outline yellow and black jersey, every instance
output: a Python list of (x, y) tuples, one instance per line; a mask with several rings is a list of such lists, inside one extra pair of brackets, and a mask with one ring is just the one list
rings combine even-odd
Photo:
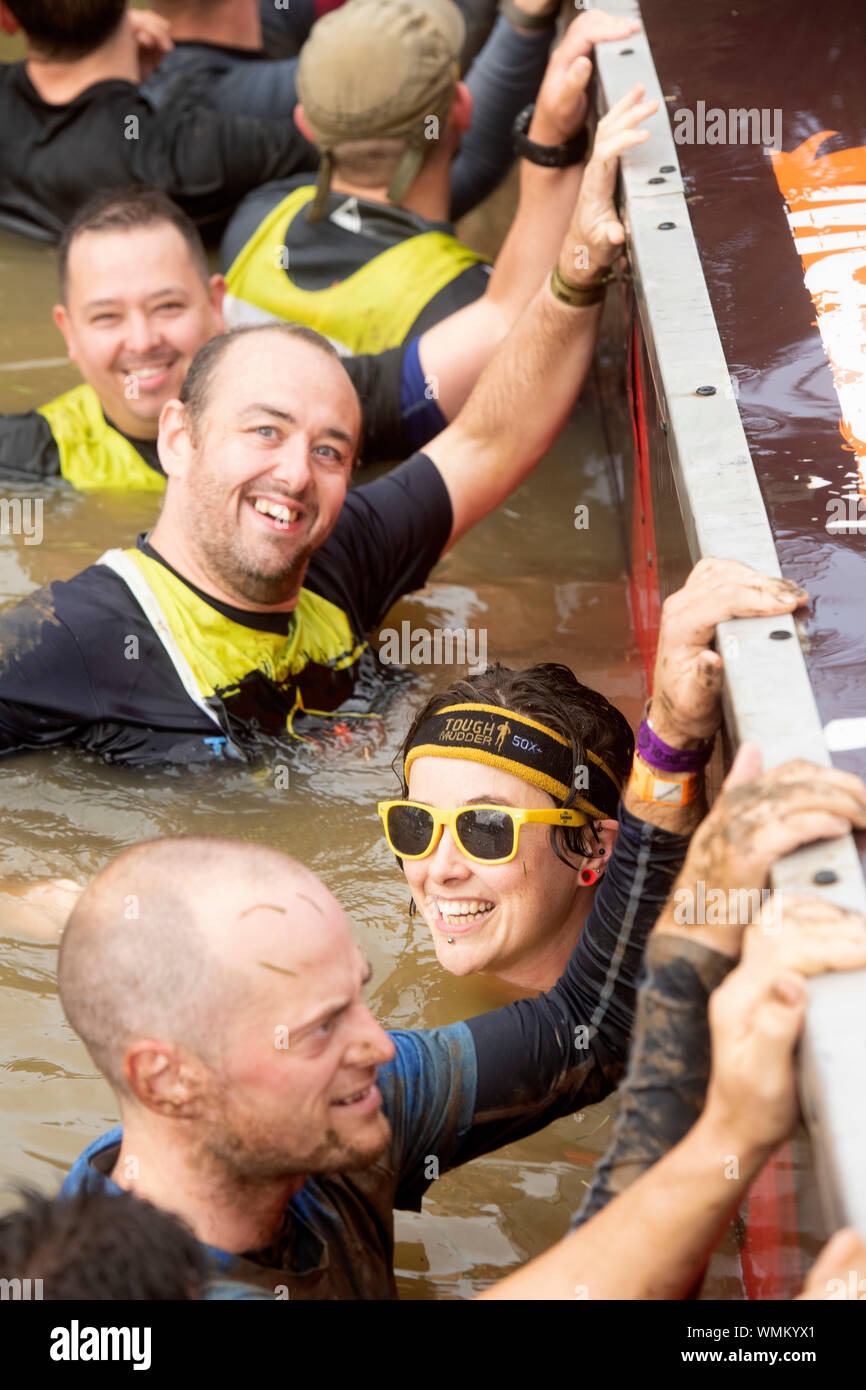
[(341, 194), (330, 194), (325, 220), (311, 224), (306, 216), (316, 188), (302, 177), (265, 186), (245, 199), (227, 228), (220, 255), (228, 282), (227, 311), (231, 323), (260, 322), (263, 316), (305, 323), (352, 353), (376, 353), (401, 345), (485, 294), (491, 265), (458, 239), (450, 223), (430, 221), (405, 209)]
[(369, 714), (385, 692), (384, 670), (368, 648), (368, 636), (399, 597), (423, 584), (446, 543), (453, 523), (450, 499), (440, 473), (426, 456), (419, 453), (384, 477), (350, 491), (333, 533), (311, 560), (295, 611), (270, 614), (233, 608), (198, 590), (170, 567), (142, 537), (135, 548), (111, 551), (72, 580), (52, 583), (0, 616), (0, 755), (66, 742), (126, 764), (193, 763), (228, 756), (254, 760), (272, 740), (309, 739), (333, 714)]

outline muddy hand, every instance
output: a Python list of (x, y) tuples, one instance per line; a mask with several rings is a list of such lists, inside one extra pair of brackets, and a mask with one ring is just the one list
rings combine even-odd
[(745, 929), (742, 954), (743, 965), (756, 975), (761, 972), (774, 981), (777, 990), (785, 991), (788, 975), (809, 977), (829, 971), (866, 968), (866, 919), (861, 914), (847, 910), (817, 896), (779, 891), (762, 908), (752, 924)]
[(818, 901), (792, 896), (772, 906), (770, 920), (764, 923), (763, 913), (747, 931), (743, 960), (711, 997), (709, 1009), (713, 1058), (705, 1114), (713, 1128), (733, 1141), (733, 1153), (765, 1150), (768, 1154), (787, 1137), (799, 1117), (793, 1052), (805, 1017), (807, 1000), (806, 977), (823, 972), (866, 968), (866, 919)]
[[(716, 802), (693, 835), (683, 868), (655, 930), (682, 934), (731, 956), (739, 956), (746, 913), (706, 911), (710, 921), (696, 919), (695, 904), (730, 904), (741, 890), (760, 890), (768, 885), (770, 871), (778, 859), (807, 843), (841, 836), (853, 828), (866, 829), (866, 787), (856, 775), (797, 759), (761, 774), (760, 755), (754, 745), (742, 745)], [(709, 897), (712, 890), (721, 890), (722, 897)]]
[(671, 595), (663, 605), (650, 714), (652, 726), (662, 739), (679, 747), (713, 736), (721, 721), (722, 657), (710, 648), (718, 623), (734, 618), (775, 616), (792, 611), (808, 601), (808, 592), (788, 580), (763, 575), (738, 561), (710, 558), (698, 562), (682, 589)]
[(586, 167), (572, 222), (560, 255), (559, 270), (566, 279), (576, 283), (591, 279), (612, 264), (622, 252), (626, 234), (616, 212), (614, 197), (619, 157), (630, 147), (645, 142), (649, 137), (649, 131), (636, 129), (639, 123), (658, 110), (658, 101), (642, 101), (644, 87), (638, 83), (598, 122), (591, 157)]

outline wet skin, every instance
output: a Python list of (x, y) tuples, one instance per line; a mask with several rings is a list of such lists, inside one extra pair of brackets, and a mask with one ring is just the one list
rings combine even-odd
[(289, 611), (294, 608), (310, 556), (329, 536), (339, 518), (360, 439), (361, 413), (356, 392), (340, 361), (319, 347), (274, 330), (264, 330), (233, 341), (216, 368), (199, 421), (194, 422), (178, 400), (167, 404), (160, 422), (159, 455), (169, 479), (165, 503), (152, 541), (161, 554), (193, 583), (225, 601), (250, 608)]
[(53, 316), (67, 343), (68, 354), (100, 398), (107, 417), (123, 431), (137, 438), (156, 439), (160, 413), (166, 402), (178, 395), (193, 358), (201, 346), (223, 328), (222, 303), (225, 281), (217, 275), (205, 283), (179, 230), (165, 222), (127, 231), (96, 231), (80, 234), (69, 249), (66, 304), (54, 306)]
[[(478, 864), (464, 855), (445, 826), (435, 850), (424, 859), (404, 862), (404, 871), (418, 909), (429, 925), (438, 959), (452, 974), (463, 975), (483, 971), (529, 988), (542, 988), (554, 983), (572, 950), (592, 900), (592, 892), (581, 885), (577, 871), (563, 864), (551, 849), (548, 825), (531, 824), (521, 827), (517, 856), (508, 863), (497, 865)], [(410, 767), (409, 799), (441, 809), (482, 802), (528, 809), (552, 809), (556, 803), (546, 793), (510, 773), (462, 759), (420, 757)], [(615, 822), (604, 822), (603, 842), (609, 856), (615, 834)], [(457, 914), (474, 902), (480, 910), (473, 918)], [(588, 864), (605, 863), (603, 859), (580, 861)]]

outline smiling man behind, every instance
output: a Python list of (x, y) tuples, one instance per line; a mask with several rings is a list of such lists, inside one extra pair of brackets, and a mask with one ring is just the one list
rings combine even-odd
[[(591, 361), (608, 267), (625, 239), (612, 204), (618, 153), (646, 137), (634, 128), (654, 107), (637, 87), (599, 123), (597, 137), (555, 276), (541, 288), (484, 373), (457, 419), (429, 445), (383, 478), (347, 492), (361, 440), (361, 409), (355, 390), (333, 347), (309, 330), (277, 323), (212, 339), (195, 357), (179, 397), (163, 406), (158, 453), (169, 483), (158, 525), (132, 549), (110, 551), (82, 574), (33, 595), (0, 617), (0, 752), (71, 742), (115, 761), (143, 763), (211, 761), (215, 755), (256, 756), (266, 740), (308, 736), (322, 718), (370, 713), (385, 683), (368, 650), (368, 636), (399, 597), (423, 584), (440, 555), (508, 496), (528, 476), (567, 418)], [(575, 271), (577, 248), (589, 248), (589, 267)]]

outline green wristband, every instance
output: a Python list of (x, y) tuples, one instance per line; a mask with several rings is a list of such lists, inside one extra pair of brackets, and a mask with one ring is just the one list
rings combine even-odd
[(518, 7), (514, 0), (500, 0), (500, 11), (505, 18), (516, 27), (531, 31), (547, 29), (554, 25), (560, 10), (561, 0), (556, 0), (543, 14), (535, 15), (528, 15)]
[(588, 307), (604, 300), (607, 284), (615, 278), (611, 270), (605, 271), (593, 281), (584, 285), (578, 285), (565, 279), (556, 265), (551, 276), (550, 287), (554, 296), (562, 302), (572, 307)]

